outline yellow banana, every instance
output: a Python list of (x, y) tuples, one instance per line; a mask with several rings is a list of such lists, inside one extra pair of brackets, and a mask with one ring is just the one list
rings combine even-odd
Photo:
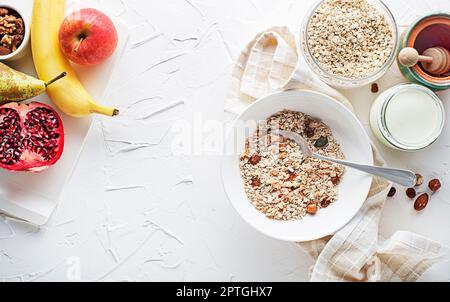
[(62, 72), (66, 72), (67, 76), (47, 88), (47, 93), (59, 109), (70, 116), (81, 117), (96, 113), (111, 116), (119, 115), (119, 111), (113, 108), (100, 105), (96, 103), (82, 85), (69, 62), (60, 49), (59, 40), (59, 29), (64, 18), (65, 0), (35, 0), (34, 3), (31, 28), (31, 37), (33, 58), (36, 70), (40, 78), (44, 81), (48, 81), (57, 74)]

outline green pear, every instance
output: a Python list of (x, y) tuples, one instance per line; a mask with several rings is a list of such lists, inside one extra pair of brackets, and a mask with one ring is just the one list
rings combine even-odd
[(63, 73), (54, 79), (47, 83), (43, 81), (27, 75), (15, 70), (0, 62), (0, 104), (10, 102), (16, 102), (26, 100), (36, 96), (40, 94), (44, 93), (49, 85), (67, 75)]

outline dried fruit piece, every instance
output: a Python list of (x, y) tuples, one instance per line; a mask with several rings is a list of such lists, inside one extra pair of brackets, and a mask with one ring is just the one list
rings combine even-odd
[(305, 127), (304, 133), (307, 138), (312, 138), (314, 136), (315, 132), (315, 130), (311, 128), (307, 127), (306, 129)]
[(312, 203), (308, 204), (308, 205), (306, 209), (308, 214), (309, 214), (313, 215), (317, 213), (318, 209), (317, 204), (315, 203)]
[(416, 182), (415, 186), (417, 187), (422, 185), (424, 180), (424, 178), (421, 174), (417, 173), (416, 174)]
[(324, 136), (322, 136), (315, 142), (314, 146), (317, 148), (322, 148), (328, 145), (328, 138)]
[(417, 211), (421, 211), (426, 208), (427, 205), (429, 201), (429, 196), (427, 193), (423, 193), (417, 198), (414, 204), (414, 209)]
[(406, 195), (410, 198), (412, 199), (416, 197), (417, 193), (415, 189), (413, 188), (408, 188), (406, 191)]
[(429, 189), (433, 192), (437, 192), (441, 187), (442, 186), (440, 180), (438, 179), (434, 179), (430, 181), (428, 185)]
[(260, 162), (261, 158), (262, 157), (258, 155), (254, 155), (250, 158), (249, 162), (253, 165), (257, 165)]
[(296, 179), (298, 177), (297, 173), (293, 172), (289, 172), (288, 177), (286, 180), (288, 181), (292, 181)]
[(331, 179), (331, 183), (332, 181), (333, 185), (338, 185), (340, 182), (340, 177), (338, 176), (333, 177)]
[(393, 197), (396, 193), (396, 188), (394, 187), (392, 187), (388, 193), (387, 197), (388, 196), (389, 197)]
[(252, 187), (257, 187), (261, 186), (261, 182), (259, 178), (258, 177), (254, 177), (253, 179), (252, 177), (251, 183)]
[(371, 92), (373, 93), (377, 93), (379, 92), (379, 88), (377, 83), (373, 83), (371, 87)]
[(322, 200), (320, 204), (321, 208), (327, 208), (331, 203), (331, 201), (327, 198), (326, 198)]

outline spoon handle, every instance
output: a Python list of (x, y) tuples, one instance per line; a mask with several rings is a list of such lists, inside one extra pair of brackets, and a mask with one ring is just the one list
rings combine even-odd
[(326, 157), (318, 154), (314, 154), (314, 158), (315, 157), (319, 159), (331, 162), (355, 169), (375, 176), (381, 177), (388, 180), (406, 187), (413, 187), (416, 182), (416, 174), (410, 171), (398, 169), (379, 167), (359, 164), (337, 159)]

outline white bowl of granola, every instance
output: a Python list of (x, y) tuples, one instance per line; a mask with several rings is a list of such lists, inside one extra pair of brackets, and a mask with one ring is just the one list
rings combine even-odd
[(313, 159), (304, 160), (300, 151), (293, 142), (272, 134), (271, 129), (278, 129), (294, 131), (305, 136), (317, 152), (363, 164), (374, 164), (370, 140), (364, 128), (354, 114), (344, 106), (330, 97), (319, 93), (305, 90), (276, 93), (261, 99), (251, 105), (237, 118), (227, 139), (222, 165), (222, 176), (225, 190), (233, 206), (244, 220), (257, 230), (271, 237), (285, 241), (302, 242), (318, 239), (334, 233), (345, 225), (357, 214), (367, 197), (372, 181), (372, 177), (364, 173)]

